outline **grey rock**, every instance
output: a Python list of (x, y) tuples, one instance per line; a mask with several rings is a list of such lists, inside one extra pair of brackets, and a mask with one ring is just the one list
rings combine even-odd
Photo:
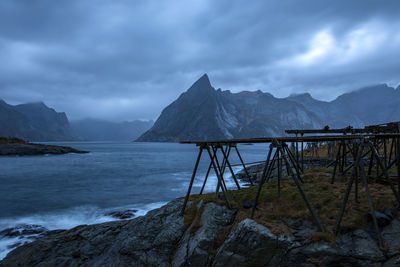
[(1, 263), (5, 266), (169, 266), (176, 247), (182, 235), (183, 217), (179, 215), (183, 201), (180, 199), (172, 201), (162, 208), (151, 211), (145, 216), (139, 217), (132, 220), (119, 221), (87, 226), (83, 225), (64, 232), (53, 234), (17, 248), (9, 253)]
[(128, 219), (134, 217), (137, 210), (127, 210), (123, 211), (112, 211), (105, 213), (106, 216), (110, 216), (114, 218), (121, 219)]
[[(363, 230), (354, 230), (356, 231), (339, 236), (337, 241), (333, 243), (328, 243), (324, 241), (309, 244), (305, 244), (294, 248), (288, 253), (284, 259), (283, 264), (285, 266), (290, 266), (297, 263), (306, 263), (311, 259), (317, 259), (323, 266), (373, 266), (375, 263), (379, 265), (387, 259), (379, 248), (375, 239), (367, 232)], [(298, 266), (306, 266), (301, 264)]]
[(254, 207), (254, 202), (245, 201), (242, 203), (242, 207), (246, 209), (249, 209)]
[(396, 266), (400, 266), (400, 255), (397, 256), (389, 259), (389, 260), (382, 264), (382, 267), (389, 267)]
[(384, 239), (385, 240), (388, 247), (388, 252), (386, 253), (390, 256), (397, 255), (395, 254), (400, 254), (400, 222), (396, 219), (394, 219), (391, 223), (382, 230), (381, 234)]
[[(393, 216), (389, 216), (384, 213), (377, 211), (375, 211), (375, 216), (379, 227), (383, 227), (389, 225), (390, 223), (393, 218)], [(369, 212), (367, 218), (368, 222), (372, 223), (372, 217), (371, 212)]]
[(384, 213), (388, 218), (390, 218), (391, 221), (394, 217), (393, 214), (391, 210), (385, 210)]
[(190, 231), (191, 232), (193, 225), (188, 228), (180, 242), (172, 264), (174, 266), (207, 266), (212, 262), (213, 258), (209, 253), (215, 247), (215, 240), (221, 230), (226, 226), (232, 224), (235, 217), (236, 212), (224, 206), (219, 206), (213, 203), (209, 203), (205, 205), (204, 210), (201, 216), (200, 227), (191, 237)]
[(46, 228), (39, 225), (35, 225), (21, 224), (22, 225), (17, 225), (16, 227), (4, 229), (5, 230), (0, 231), (0, 237), (16, 237), (30, 235), (35, 235), (42, 234), (48, 231)]
[(285, 254), (287, 249), (293, 241), (291, 237), (285, 236), (276, 236), (266, 227), (261, 225), (250, 219), (245, 219), (237, 225), (237, 229), (230, 234), (224, 243), (219, 249), (212, 266), (276, 266), (281, 261), (281, 257)]
[(295, 238), (296, 241), (305, 241), (309, 239), (315, 232), (317, 232), (318, 228), (309, 221), (307, 221), (299, 218), (297, 219), (287, 219), (286, 224)]

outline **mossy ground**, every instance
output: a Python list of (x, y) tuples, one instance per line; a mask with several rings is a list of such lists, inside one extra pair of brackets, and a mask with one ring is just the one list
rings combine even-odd
[[(290, 231), (283, 222), (290, 218), (302, 218), (313, 221), (310, 213), (296, 185), (291, 177), (284, 177), (281, 182), (281, 193), (278, 197), (278, 186), (276, 180), (264, 185), (261, 192), (258, 207), (255, 213), (254, 220), (263, 225), (267, 226), (275, 234), (284, 234)], [(344, 196), (349, 176), (342, 176), (338, 175), (334, 184), (331, 184), (331, 178), (332, 168), (316, 168), (305, 171), (303, 178), (304, 183), (301, 185), (306, 195), (327, 231), (327, 234), (318, 234), (313, 237), (314, 241), (323, 240), (327, 241), (332, 240), (332, 233)], [(368, 203), (365, 192), (365, 186), (359, 183), (358, 203), (355, 200), (355, 186), (353, 185), (341, 226), (351, 229), (363, 229), (367, 228), (367, 215), (370, 209)], [(243, 202), (252, 202), (255, 198), (259, 186), (252, 186), (252, 187), (229, 191), (228, 192), (232, 208), (237, 210), (237, 215), (235, 221), (231, 227), (235, 227), (242, 220), (250, 217), (251, 209), (247, 209), (243, 208)], [(374, 205), (375, 210), (382, 211), (397, 207), (397, 202), (389, 186), (371, 182), (369, 188)], [(217, 197), (215, 193), (210, 193), (201, 195), (193, 195), (189, 198), (197, 202), (201, 200), (205, 203), (214, 202), (220, 205), (226, 205), (225, 200)], [(197, 215), (192, 212), (187, 212), (185, 220), (186, 224), (193, 220)], [(224, 239), (221, 236), (217, 239)]]
[(27, 143), (23, 140), (18, 138), (10, 137), (0, 137), (0, 145), (3, 144), (25, 144)]

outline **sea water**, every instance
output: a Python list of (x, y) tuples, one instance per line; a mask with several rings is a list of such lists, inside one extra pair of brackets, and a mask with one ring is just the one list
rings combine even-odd
[[(145, 215), (147, 211), (161, 206), (171, 200), (185, 195), (192, 174), (198, 151), (197, 146), (172, 143), (71, 142), (50, 143), (50, 144), (70, 146), (82, 150), (91, 151), (87, 154), (74, 154), (35, 156), (11, 157), (0, 157), (0, 231), (9, 228), (32, 226), (37, 227), (44, 227), (49, 230), (64, 229), (69, 229), (82, 224), (91, 224), (117, 220), (106, 214), (111, 211), (137, 210), (135, 216)], [(266, 159), (267, 145), (243, 145), (239, 147), (243, 158), (247, 163)], [(14, 247), (29, 241), (35, 236), (21, 237), (0, 236), (0, 259), (4, 258), (9, 251)], [(207, 153), (203, 153), (202, 159), (200, 163), (197, 178), (193, 186), (192, 193), (198, 193), (202, 185), (202, 180), (207, 170), (210, 161)], [(210, 192), (215, 190), (217, 183), (216, 175), (212, 171), (204, 191)], [(228, 168), (225, 172), (228, 187), (235, 188), (235, 184), (231, 178)], [(232, 164), (240, 162), (233, 149), (230, 156)], [(241, 167), (235, 166), (234, 171), (240, 171)]]

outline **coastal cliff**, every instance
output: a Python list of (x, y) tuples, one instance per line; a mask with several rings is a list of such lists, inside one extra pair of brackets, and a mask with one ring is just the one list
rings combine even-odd
[(400, 263), (400, 221), (394, 219), (382, 228), (382, 235), (387, 241), (387, 251), (380, 250), (371, 231), (359, 229), (345, 232), (334, 242), (311, 240), (317, 229), (310, 221), (299, 219), (287, 220), (288, 233), (279, 235), (273, 234), (269, 228), (250, 219), (245, 219), (232, 226), (236, 213), (228, 208), (211, 203), (192, 203), (190, 208), (198, 214), (190, 224), (185, 223), (186, 217), (180, 215), (183, 199), (176, 199), (161, 208), (151, 211), (147, 215), (130, 220), (79, 226), (70, 230), (58, 232), (20, 247), (9, 253), (7, 257), (0, 262), (0, 266), (167, 266), (311, 266), (391, 266)]

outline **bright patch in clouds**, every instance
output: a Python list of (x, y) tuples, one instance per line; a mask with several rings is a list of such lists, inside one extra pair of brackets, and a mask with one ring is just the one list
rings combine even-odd
[(296, 56), (293, 60), (295, 64), (301, 66), (305, 66), (313, 64), (318, 62), (326, 56), (334, 51), (335, 45), (335, 40), (333, 36), (329, 33), (330, 32), (326, 30), (317, 33), (310, 42), (309, 49), (306, 53)]
[[(384, 45), (389, 42), (392, 42), (389, 37), (389, 33), (384, 27), (388, 25), (382, 25), (378, 23), (369, 23), (350, 31), (340, 38), (332, 34), (330, 30), (323, 30), (316, 33), (309, 42), (307, 51), (305, 52), (287, 59), (280, 61), (280, 64), (284, 66), (293, 66), (299, 68), (320, 64), (328, 66), (329, 65), (336, 65), (347, 64), (360, 59), (363, 57), (367, 57), (380, 49), (384, 49)], [(399, 36), (399, 33), (395, 32), (391, 36)]]

